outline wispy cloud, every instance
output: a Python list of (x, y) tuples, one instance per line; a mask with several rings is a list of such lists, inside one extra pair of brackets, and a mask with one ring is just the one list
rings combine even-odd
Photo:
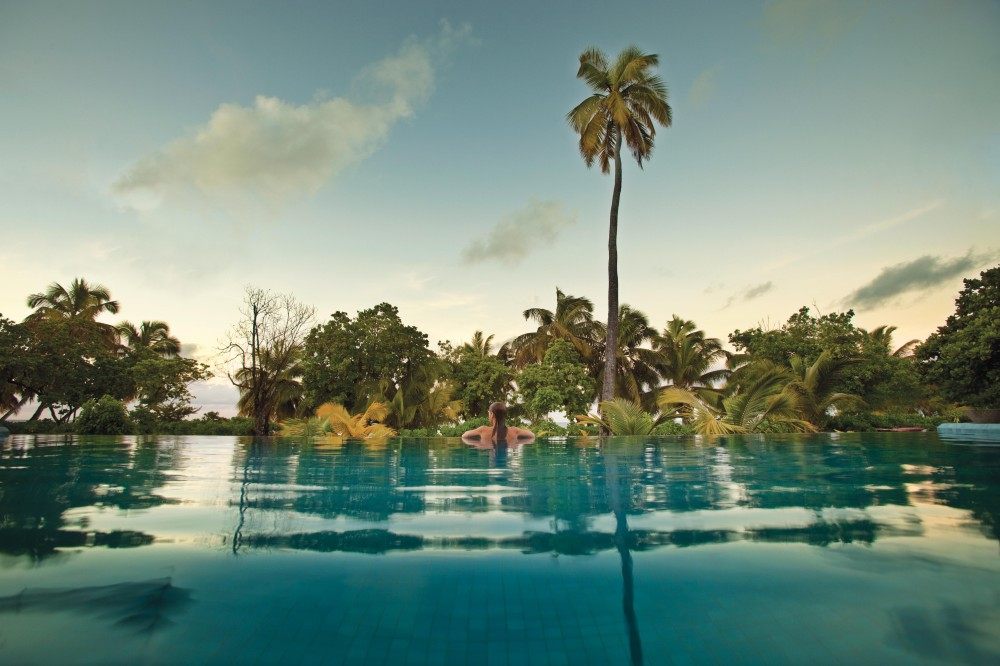
[(750, 286), (736, 294), (734, 294), (728, 298), (722, 309), (726, 309), (738, 301), (748, 301), (753, 300), (773, 290), (775, 286), (772, 281), (767, 281), (762, 283)]
[(868, 309), (890, 301), (903, 294), (932, 289), (958, 277), (962, 276), (983, 265), (996, 257), (996, 253), (975, 254), (971, 249), (965, 256), (951, 258), (929, 255), (883, 268), (876, 277), (844, 298), (843, 304), (861, 309)]
[(763, 12), (763, 23), (764, 35), (770, 43), (803, 47), (821, 53), (838, 43), (855, 26), (867, 10), (863, 3), (847, 2), (841, 0), (772, 0), (765, 5)]
[(468, 263), (490, 260), (510, 265), (520, 263), (524, 257), (539, 245), (553, 242), (563, 230), (575, 223), (575, 218), (561, 203), (553, 201), (531, 201), (528, 205), (499, 221), (485, 237), (472, 241), (463, 252), (463, 260)]
[(766, 266), (763, 270), (768, 271), (780, 269), (808, 258), (826, 254), (832, 249), (862, 240), (873, 235), (899, 226), (914, 220), (941, 207), (945, 204), (945, 199), (936, 199), (892, 217), (869, 224), (843, 235), (835, 237), (823, 242), (822, 247), (810, 252), (797, 252), (786, 259)]
[(168, 199), (193, 195), (211, 198), (248, 195), (278, 202), (315, 192), (339, 172), (369, 157), (385, 140), (395, 124), (411, 116), (433, 91), (436, 69), (451, 50), (469, 37), (469, 26), (454, 28), (444, 21), (439, 35), (428, 40), (407, 39), (397, 53), (367, 67), (360, 74), (351, 95), (317, 100), (301, 105), (260, 94), (250, 106), (222, 104), (202, 127), (138, 161), (113, 184), (113, 191), (127, 207), (151, 208)]
[(717, 66), (701, 71), (695, 79), (688, 94), (688, 104), (693, 108), (699, 108), (708, 102), (715, 93), (717, 86), (716, 81), (720, 67)]

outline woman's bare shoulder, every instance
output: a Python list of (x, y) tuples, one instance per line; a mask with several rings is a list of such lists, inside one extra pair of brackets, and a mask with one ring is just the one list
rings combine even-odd
[(475, 428), (468, 431), (463, 434), (463, 438), (480, 438), (492, 435), (492, 428), (489, 426), (480, 426), (482, 427)]

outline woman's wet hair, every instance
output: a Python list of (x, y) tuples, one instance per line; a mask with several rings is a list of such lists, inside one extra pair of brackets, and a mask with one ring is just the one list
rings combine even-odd
[(507, 428), (505, 423), (505, 419), (507, 411), (507, 406), (502, 402), (495, 402), (489, 405), (488, 412), (494, 415), (494, 424), (492, 434), (493, 441), (496, 443), (501, 443), (506, 441)]

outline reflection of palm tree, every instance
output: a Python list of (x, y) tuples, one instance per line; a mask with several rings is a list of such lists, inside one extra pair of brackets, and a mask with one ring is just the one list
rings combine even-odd
[(614, 541), (620, 557), (623, 582), (622, 606), (628, 632), (631, 663), (635, 665), (643, 664), (643, 658), (641, 638), (634, 606), (634, 587), (633, 562), (629, 546), (630, 538), (627, 520), (627, 514), (629, 498), (628, 487), (628, 469), (626, 461), (623, 467), (625, 473), (622, 478), (619, 477), (618, 458), (615, 453), (609, 452), (605, 455), (605, 478), (608, 489), (608, 497), (616, 522), (616, 528)]

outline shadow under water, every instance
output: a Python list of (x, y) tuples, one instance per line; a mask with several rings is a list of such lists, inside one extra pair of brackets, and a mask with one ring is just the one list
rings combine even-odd
[(90, 614), (113, 621), (114, 625), (129, 629), (140, 634), (151, 633), (173, 623), (171, 617), (178, 614), (191, 603), (191, 591), (174, 586), (171, 577), (166, 578), (90, 587), (46, 589), (26, 589), (18, 594), (0, 598), (0, 613), (43, 612), (72, 612)]

